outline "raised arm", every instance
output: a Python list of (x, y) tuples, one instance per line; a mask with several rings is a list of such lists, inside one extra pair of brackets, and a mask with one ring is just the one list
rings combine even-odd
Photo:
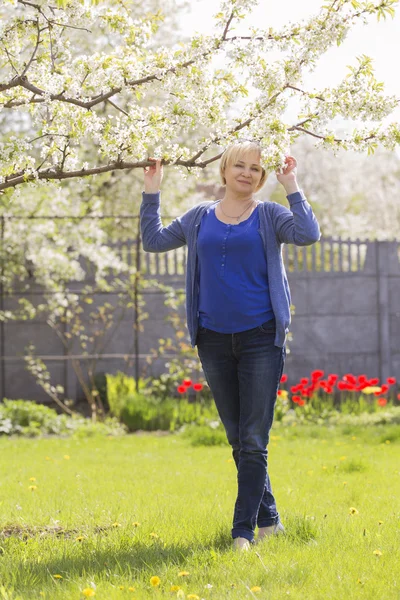
[(142, 194), (142, 202), (140, 208), (140, 224), (143, 249), (147, 252), (163, 252), (186, 245), (185, 235), (180, 222), (180, 218), (175, 219), (167, 227), (163, 227), (160, 212), (160, 187), (163, 174), (163, 169), (161, 164), (161, 160), (156, 160), (155, 164), (144, 170), (144, 184), (145, 190)]
[(290, 206), (290, 210), (279, 204), (275, 203), (273, 213), (273, 219), (276, 236), (280, 243), (290, 243), (301, 246), (310, 245), (320, 240), (321, 235), (319, 225), (317, 220), (310, 205), (307, 201), (303, 192), (298, 186), (296, 176), (297, 161), (294, 157), (288, 156), (286, 160), (286, 166), (282, 174), (276, 173), (278, 181), (284, 186)]

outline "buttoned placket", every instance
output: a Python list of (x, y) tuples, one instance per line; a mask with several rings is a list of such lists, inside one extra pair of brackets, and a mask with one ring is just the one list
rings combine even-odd
[(226, 229), (223, 240), (222, 247), (222, 256), (220, 273), (221, 277), (224, 277), (225, 270), (226, 256), (226, 243), (227, 239), (230, 234), (232, 225), (228, 224), (224, 224), (226, 225)]

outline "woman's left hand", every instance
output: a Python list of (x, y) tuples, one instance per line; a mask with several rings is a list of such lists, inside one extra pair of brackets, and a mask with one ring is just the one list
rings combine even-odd
[(296, 180), (297, 172), (297, 163), (296, 159), (292, 156), (287, 156), (285, 162), (283, 173), (276, 172), (276, 176), (278, 181), (282, 184), (288, 183)]

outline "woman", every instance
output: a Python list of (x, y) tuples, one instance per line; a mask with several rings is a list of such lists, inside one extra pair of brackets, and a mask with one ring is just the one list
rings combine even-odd
[(186, 305), (187, 321), (192, 347), (196, 345), (203, 370), (229, 441), (238, 472), (238, 493), (234, 509), (232, 533), (233, 548), (246, 551), (254, 541), (254, 529), (258, 525), (258, 539), (284, 532), (272, 491), (267, 469), (267, 449), (277, 393), (284, 366), (286, 354), (285, 340), (290, 322), (290, 292), (281, 253), (282, 243), (293, 243), (300, 246), (313, 244), (320, 239), (320, 229), (311, 207), (296, 182), (297, 161), (288, 155), (283, 173), (275, 175), (285, 189), (291, 210), (274, 202), (255, 200), (254, 195), (264, 184), (268, 175), (261, 165), (261, 148), (256, 142), (236, 142), (225, 150), (220, 161), (220, 176), (226, 192), (221, 201), (204, 202), (194, 207), (166, 227), (162, 226), (160, 215), (160, 187), (163, 173), (160, 159), (144, 172), (145, 189), (140, 210), (143, 247), (146, 252), (162, 252), (188, 244), (186, 277)]

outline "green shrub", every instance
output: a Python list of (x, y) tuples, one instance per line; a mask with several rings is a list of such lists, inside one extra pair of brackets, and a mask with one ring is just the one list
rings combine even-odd
[(80, 435), (109, 434), (117, 435), (125, 433), (125, 429), (120, 424), (117, 419), (108, 418), (103, 423), (94, 423), (90, 420), (78, 415), (69, 416), (65, 414), (59, 414), (53, 409), (47, 406), (30, 401), (24, 400), (13, 400), (5, 399), (0, 405), (0, 435), (18, 435), (32, 437), (43, 435)]
[(311, 410), (303, 410), (307, 407), (296, 407), (296, 410), (291, 409), (284, 415), (280, 422), (283, 425), (287, 426), (293, 423), (302, 424), (316, 424), (320, 425), (324, 424), (334, 426), (338, 425), (357, 426), (374, 426), (384, 424), (400, 424), (400, 407), (387, 407), (383, 410), (370, 413), (366, 412), (358, 414), (341, 413), (337, 410), (325, 410), (320, 413), (315, 413)]
[[(136, 383), (134, 377), (129, 377), (124, 373), (119, 371), (114, 375), (106, 374), (106, 395), (108, 404), (111, 414), (119, 418), (121, 415), (121, 411), (124, 406), (128, 396), (136, 395)], [(139, 393), (143, 391), (149, 379), (145, 379), (139, 378)]]
[(229, 445), (224, 428), (221, 423), (217, 427), (213, 427), (210, 423), (207, 425), (197, 425), (183, 426), (181, 430), (181, 435), (190, 440), (191, 445), (196, 446), (227, 446)]
[(71, 431), (70, 422), (66, 415), (58, 415), (54, 409), (31, 401), (4, 399), (3, 404), (0, 404), (0, 434), (7, 434), (5, 435), (18, 434), (32, 436), (40, 435), (42, 433), (51, 433), (58, 434)]
[(120, 400), (123, 405), (120, 411), (120, 420), (128, 427), (129, 431), (144, 430), (150, 431), (159, 429), (173, 431), (185, 423), (194, 423), (198, 425), (204, 424), (208, 419), (217, 417), (217, 412), (214, 404), (206, 405), (199, 402), (191, 403), (184, 399), (168, 398), (162, 401), (158, 400), (154, 398), (134, 393)]

